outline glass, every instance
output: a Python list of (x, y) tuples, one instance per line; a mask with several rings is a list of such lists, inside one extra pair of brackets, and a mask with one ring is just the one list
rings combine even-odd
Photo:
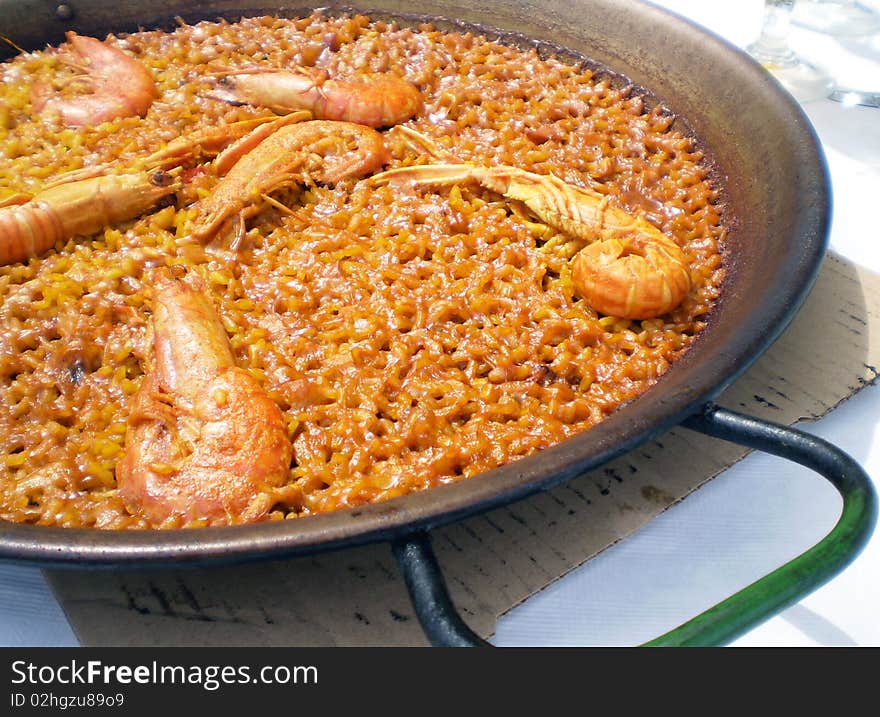
[(871, 34), (880, 30), (880, 13), (853, 0), (797, 0), (792, 16), (792, 22), (808, 29), (836, 36), (853, 36)]
[(763, 24), (759, 38), (747, 47), (746, 51), (759, 62), (800, 102), (828, 98), (835, 84), (828, 75), (799, 57), (789, 46), (789, 36), (794, 0), (765, 0)]

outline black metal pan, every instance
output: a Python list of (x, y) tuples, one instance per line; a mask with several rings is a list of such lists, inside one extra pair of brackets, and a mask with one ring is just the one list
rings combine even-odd
[[(366, 507), (298, 520), (241, 527), (172, 531), (99, 531), (0, 524), (0, 558), (55, 567), (181, 567), (297, 555), (378, 541), (392, 542), (425, 631), (434, 644), (484, 644), (454, 613), (426, 531), (554, 486), (614, 458), (677, 424), (804, 463), (830, 480), (844, 496), (844, 513), (831, 534), (804, 555), (656, 642), (660, 644), (723, 643), (798, 599), (840, 571), (866, 543), (876, 520), (876, 498), (865, 472), (838, 448), (804, 434), (714, 406), (711, 401), (763, 353), (791, 321), (811, 287), (826, 250), (831, 208), (829, 179), (819, 143), (800, 107), (757, 65), (731, 45), (654, 6), (625, 0), (488, 0), (475, 6), (466, 0), (370, 0), (357, 8), (375, 16), (402, 16), (413, 12), (516, 33), (582, 54), (645, 88), (687, 124), (710, 153), (722, 178), (727, 206), (736, 220), (728, 241), (732, 248), (723, 294), (695, 345), (653, 388), (588, 432), (542, 452), (464, 482)], [(176, 15), (188, 21), (269, 13), (304, 15), (312, 8), (300, 0), (290, 4), (268, 0), (153, 0), (149, 4), (127, 0), (0, 0), (0, 32), (28, 50), (61, 42), (66, 29), (94, 36), (173, 24)], [(324, 0), (321, 7), (346, 8), (333, 0)]]

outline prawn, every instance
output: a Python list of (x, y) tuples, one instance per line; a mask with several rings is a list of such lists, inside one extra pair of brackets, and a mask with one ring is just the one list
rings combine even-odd
[(390, 74), (371, 74), (348, 80), (327, 79), (324, 75), (260, 68), (224, 72), (222, 81), (230, 90), (233, 101), (267, 108), (284, 113), (294, 110), (310, 110), (317, 119), (346, 121), (377, 128), (395, 125), (408, 120), (421, 110), (423, 104), (421, 94), (415, 86), (400, 77)]
[[(314, 120), (295, 124), (285, 124), (259, 142), (252, 150), (247, 136), (240, 141), (241, 147), (229, 157), (232, 147), (214, 161), (231, 167), (212, 192), (199, 203), (190, 234), (201, 241), (214, 236), (231, 217), (238, 215), (241, 222), (260, 210), (255, 200), (296, 181), (304, 181), (306, 177), (332, 184), (349, 177), (362, 176), (379, 168), (387, 162), (388, 154), (382, 135), (369, 127), (348, 122), (324, 120)], [(254, 132), (261, 132), (263, 128), (259, 126)]]
[(247, 371), (236, 366), (228, 338), (213, 304), (195, 279), (178, 280), (159, 274), (153, 293), (154, 366), (132, 399), (123, 456), (115, 468), (120, 494), (131, 512), (142, 515), (155, 526), (177, 519), (185, 523), (203, 520), (213, 524), (228, 522), (252, 522), (263, 518), (275, 502), (273, 493), (287, 478), (293, 451), (280, 409)]
[(36, 112), (41, 113), (48, 111), (57, 112), (65, 126), (72, 127), (90, 126), (121, 117), (144, 116), (157, 95), (155, 82), (151, 74), (142, 64), (119, 49), (112, 47), (97, 39), (68, 32), (66, 36), (72, 52), (78, 62), (86, 64), (86, 79), (93, 92), (70, 98), (63, 98), (53, 94), (51, 88), (42, 83), (34, 86), (32, 93), (32, 106)]
[(446, 185), (472, 182), (512, 200), (521, 201), (540, 221), (589, 244), (573, 258), (572, 281), (578, 294), (597, 312), (632, 319), (652, 318), (671, 311), (681, 303), (690, 290), (691, 284), (685, 255), (675, 242), (646, 220), (610, 204), (606, 196), (565, 182), (552, 175), (540, 175), (510, 166), (485, 167), (463, 162), (449, 162), (396, 168), (373, 176), (369, 182), (376, 184), (398, 181), (408, 181), (415, 185)]
[(176, 184), (172, 174), (162, 171), (87, 176), (91, 170), (78, 170), (45, 187), (35, 195), (17, 194), (0, 203), (0, 266), (15, 263), (43, 254), (59, 242), (78, 236), (88, 236), (111, 224), (132, 219), (145, 212), (166, 196), (176, 191)]

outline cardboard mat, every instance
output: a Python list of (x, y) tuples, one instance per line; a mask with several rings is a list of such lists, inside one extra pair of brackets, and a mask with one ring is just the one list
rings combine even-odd
[[(426, 645), (388, 544), (376, 545), (291, 560), (198, 570), (49, 572), (49, 580), (83, 646)], [(548, 492), (433, 532), (433, 542), (456, 605), (473, 629), (486, 637), (493, 633), (496, 617), (638, 528), (746, 454), (746, 450), (677, 427), (615, 461)], [(880, 362), (880, 277), (830, 255), (807, 302), (784, 336), (742, 377), (719, 398), (719, 405), (786, 424), (819, 417), (878, 377)]]

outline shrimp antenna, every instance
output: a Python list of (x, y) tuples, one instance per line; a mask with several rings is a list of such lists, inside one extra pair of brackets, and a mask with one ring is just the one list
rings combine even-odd
[(4, 35), (0, 34), (0, 40), (1, 40), (12, 47), (16, 50), (21, 53), (25, 53), (26, 51), (12, 40)]

